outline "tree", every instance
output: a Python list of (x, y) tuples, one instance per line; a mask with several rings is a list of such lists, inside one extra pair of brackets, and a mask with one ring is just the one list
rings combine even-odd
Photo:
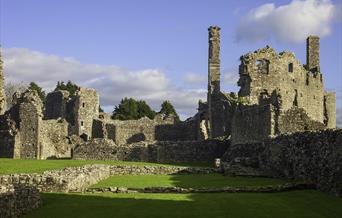
[(4, 89), (5, 89), (5, 93), (6, 99), (7, 110), (11, 108), (13, 105), (13, 96), (15, 92), (19, 92), (21, 93), (25, 91), (28, 87), (27, 85), (21, 82), (22, 83), (16, 83), (8, 82), (7, 84), (6, 82)]
[(168, 116), (170, 115), (174, 115), (175, 117), (175, 119), (178, 123), (180, 120), (180, 119), (174, 107), (173, 106), (170, 101), (164, 101), (161, 106), (161, 111), (160, 109), (159, 114), (163, 114)]
[(154, 119), (156, 112), (151, 109), (150, 107), (145, 101), (141, 100), (137, 102), (138, 110), (138, 117), (139, 119), (146, 116), (147, 117), (151, 119)]
[(115, 107), (115, 108), (112, 115), (112, 119), (127, 120), (136, 120), (146, 116), (147, 117), (151, 119), (155, 118), (155, 113), (145, 101), (139, 100), (141, 101), (136, 101), (135, 99), (131, 98), (126, 98), (122, 99), (119, 105)]
[(127, 120), (131, 120), (138, 119), (138, 109), (136, 101), (132, 98), (125, 98), (123, 99), (122, 99), (119, 105), (120, 106), (116, 106), (113, 112), (112, 119)]
[(70, 97), (74, 97), (75, 96), (77, 91), (79, 88), (79, 86), (69, 80), (66, 85), (64, 82), (65, 81), (58, 81), (56, 86), (55, 91), (61, 90), (65, 90), (69, 92)]
[(34, 82), (31, 82), (29, 85), (28, 89), (33, 90), (35, 90), (42, 101), (44, 104), (46, 95), (45, 92), (41, 87)]

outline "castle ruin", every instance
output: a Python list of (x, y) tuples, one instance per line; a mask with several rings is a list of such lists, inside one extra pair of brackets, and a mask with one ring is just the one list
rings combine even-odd
[(278, 53), (269, 46), (246, 54), (240, 57), (241, 62), (239, 69), (240, 78), (238, 82), (240, 89), (238, 93), (224, 93), (220, 87), (220, 28), (212, 25), (209, 30), (208, 85), (207, 102), (199, 102), (198, 113), (194, 116), (182, 122), (176, 122), (173, 116), (158, 115), (155, 119), (144, 118), (137, 120), (122, 121), (111, 119), (109, 114), (99, 112), (99, 94), (93, 89), (79, 87), (74, 97), (66, 91), (54, 91), (47, 95), (45, 105), (40, 99), (35, 91), (28, 90), (23, 93), (15, 93), (13, 97), (13, 106), (5, 112), (4, 76), (1, 59), (0, 62), (0, 157), (43, 159), (72, 157), (74, 148), (78, 146), (88, 146), (95, 139), (108, 140), (119, 146), (145, 141), (151, 143), (166, 141), (200, 141), (222, 137), (230, 138), (232, 144), (242, 144), (260, 142), (272, 137), (286, 133), (300, 132), (310, 130), (319, 130), (336, 127), (336, 98), (333, 92), (325, 92), (319, 59), (319, 38), (315, 36), (309, 36), (307, 40), (307, 65), (302, 65), (291, 52), (284, 52)]
[(239, 73), (240, 77), (238, 84), (240, 88), (238, 94), (220, 92), (220, 38), (220, 27), (214, 26), (209, 28), (209, 59), (208, 82), (208, 105), (209, 123), (208, 127), (211, 137), (230, 135), (233, 144), (242, 144), (262, 141), (269, 137), (287, 133), (299, 132), (309, 130), (317, 130), (336, 127), (336, 100), (335, 93), (324, 91), (323, 76), (320, 69), (319, 54), (319, 37), (310, 35), (307, 39), (307, 65), (302, 65), (292, 52), (285, 51), (278, 54), (274, 49), (268, 46), (246, 54), (240, 57)]

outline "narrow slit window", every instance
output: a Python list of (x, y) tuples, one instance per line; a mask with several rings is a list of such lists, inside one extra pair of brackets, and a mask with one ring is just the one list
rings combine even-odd
[(85, 103), (82, 103), (82, 107), (84, 108), (85, 107)]
[(84, 126), (84, 122), (82, 120), (81, 122), (81, 126)]
[(293, 71), (293, 63), (289, 63), (288, 68), (288, 72), (292, 73)]

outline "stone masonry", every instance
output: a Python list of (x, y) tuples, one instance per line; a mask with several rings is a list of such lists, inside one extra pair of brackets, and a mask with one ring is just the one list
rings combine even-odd
[[(74, 97), (65, 91), (55, 91), (47, 95), (45, 105), (40, 100), (36, 92), (29, 90), (22, 93), (15, 93), (13, 100), (13, 105), (8, 111), (4, 112), (5, 105), (4, 96), (4, 77), (0, 59), (0, 157), (44, 159), (53, 158), (71, 158), (76, 145), (86, 145), (90, 147), (83, 150), (88, 152), (93, 142), (97, 139), (109, 140), (117, 146), (129, 146), (134, 143), (143, 142), (159, 147), (161, 151), (165, 145), (160, 142), (171, 141), (177, 141), (179, 148), (193, 141), (207, 145), (203, 140), (219, 138), (231, 139), (230, 144), (235, 145), (259, 143), (282, 134), (336, 128), (336, 98), (335, 93), (325, 91), (323, 77), (320, 67), (319, 40), (318, 36), (309, 36), (307, 40), (307, 60), (305, 65), (301, 64), (292, 52), (285, 51), (278, 53), (269, 46), (248, 53), (240, 57), (239, 76), (238, 84), (240, 88), (238, 93), (222, 91), (220, 87), (220, 26), (211, 26), (208, 30), (208, 87), (207, 102), (199, 102), (197, 114), (183, 122), (175, 122), (174, 118), (158, 114), (155, 119), (143, 118), (136, 120), (121, 121), (111, 119), (109, 114), (99, 112), (99, 96), (95, 89), (79, 87)], [(182, 159), (182, 151), (174, 147), (179, 154), (169, 152), (175, 160)], [(91, 158), (111, 157), (114, 155), (103, 155), (93, 151), (96, 155)], [(103, 151), (112, 151), (111, 147)], [(200, 159), (192, 156), (193, 160)]]
[[(312, 130), (319, 130), (327, 128), (336, 128), (336, 100), (335, 93), (324, 91), (323, 75), (320, 69), (319, 56), (319, 36), (309, 36), (307, 40), (307, 65), (302, 65), (292, 52), (286, 51), (279, 53), (269, 46), (246, 54), (240, 57), (241, 62), (239, 69), (240, 78), (238, 82), (240, 89), (238, 93), (225, 93), (220, 90), (219, 45), (220, 27), (209, 27), (208, 88), (208, 129), (210, 137), (230, 136), (233, 144), (260, 142), (271, 136), (275, 136), (284, 133)], [(290, 122), (285, 121), (290, 117)]]

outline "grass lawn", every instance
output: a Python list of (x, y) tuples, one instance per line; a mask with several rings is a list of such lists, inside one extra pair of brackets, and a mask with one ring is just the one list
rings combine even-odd
[(280, 179), (265, 178), (255, 177), (231, 177), (225, 176), (218, 174), (192, 174), (190, 175), (135, 175), (113, 176), (94, 185), (91, 187), (107, 187), (111, 186), (116, 187), (141, 188), (148, 187), (167, 187), (174, 186), (188, 188), (213, 187), (236, 186), (257, 186), (276, 185), (281, 184), (286, 182)]
[(111, 161), (81, 160), (34, 160), (14, 159), (0, 158), (0, 174), (23, 173), (41, 173), (48, 170), (57, 169), (62, 169), (66, 167), (70, 167), (81, 166), (87, 164), (99, 164), (122, 165), (144, 165), (165, 166), (171, 166), (169, 165), (178, 166), (209, 166), (209, 163), (190, 163), (160, 164), (156, 163), (136, 162)]
[(42, 217), (59, 217), (80, 217), (84, 218), (91, 217), (140, 217), (138, 218), (168, 217), (172, 218), (179, 217), (213, 218), (217, 217), (272, 218), (336, 218), (342, 217), (342, 198), (333, 197), (321, 192), (310, 190), (296, 191), (267, 194), (254, 193), (214, 194), (143, 194), (139, 193), (123, 194), (114, 194), (110, 193), (98, 194), (65, 194), (43, 193), (43, 206), (39, 209), (29, 213), (27, 217), (37, 218)]

